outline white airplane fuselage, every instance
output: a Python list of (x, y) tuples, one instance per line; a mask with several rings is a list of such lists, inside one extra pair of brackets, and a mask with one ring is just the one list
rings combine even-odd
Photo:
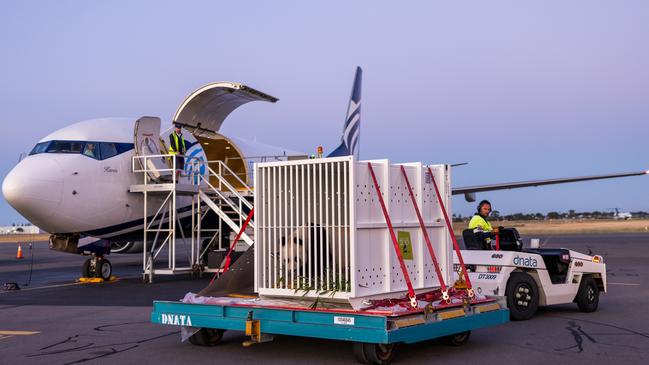
[[(2, 187), (3, 193), (8, 203), (31, 222), (47, 232), (54, 234), (77, 234), (113, 241), (136, 241), (142, 239), (144, 204), (142, 194), (129, 192), (130, 186), (143, 183), (144, 174), (132, 172), (133, 157), (136, 153), (134, 147), (134, 126), (137, 118), (105, 118), (76, 123), (56, 131), (41, 139), (30, 155), (19, 162), (4, 179)], [(250, 156), (300, 154), (297, 152), (236, 138), (236, 148)], [(183, 136), (187, 147), (186, 155), (205, 161), (206, 157), (201, 145), (191, 133), (184, 132)], [(177, 196), (178, 217), (183, 218), (190, 216), (191, 196)], [(152, 200), (147, 213), (149, 217), (154, 215), (164, 196), (149, 196)], [(88, 143), (96, 145), (97, 152), (94, 157), (84, 154)], [(179, 183), (191, 184), (187, 173), (179, 177)], [(164, 141), (168, 141), (171, 128), (159, 136)], [(185, 166), (186, 173), (191, 166), (188, 162)], [(114, 146), (120, 146), (121, 151), (115, 151)], [(246, 163), (250, 165), (255, 159), (251, 159)], [(65, 148), (57, 150), (57, 145)]]
[[(34, 151), (15, 166), (5, 178), (2, 189), (6, 200), (27, 219), (47, 232), (55, 234), (74, 233), (107, 239), (135, 231), (143, 217), (143, 199), (141, 194), (129, 193), (129, 187), (134, 184), (142, 183), (143, 175), (131, 172), (132, 159), (135, 153), (133, 146), (133, 131), (135, 118), (108, 118), (91, 120), (73, 124), (54, 132), (40, 140), (39, 143), (76, 142), (79, 146), (73, 146), (75, 152), (68, 150), (55, 151), (50, 146), (50, 152), (45, 151), (38, 153)], [(84, 154), (83, 147), (92, 142), (99, 151), (95, 157)], [(107, 144), (122, 144), (126, 150), (111, 156), (115, 152), (111, 147), (103, 148)], [(194, 144), (192, 148), (200, 148), (200, 144)], [(101, 156), (102, 149), (109, 152)], [(179, 201), (179, 206), (189, 205)]]

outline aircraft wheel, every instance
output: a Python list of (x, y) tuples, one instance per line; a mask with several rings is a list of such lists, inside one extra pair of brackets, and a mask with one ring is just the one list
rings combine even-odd
[(109, 260), (102, 258), (98, 258), (97, 260), (95, 276), (104, 280), (107, 281), (109, 280), (112, 274), (112, 266)]
[(199, 346), (216, 346), (221, 340), (225, 331), (220, 329), (202, 328), (193, 335), (189, 337), (189, 342), (194, 345)]
[(590, 276), (584, 276), (580, 284), (576, 299), (580, 311), (585, 312), (592, 312), (596, 311), (598, 307), (599, 297), (599, 288), (596, 283), (594, 279)]
[(384, 365), (388, 364), (393, 360), (395, 352), (395, 344), (381, 344), (369, 343), (355, 342), (353, 345), (355, 355), (358, 361), (362, 363), (369, 364)]
[(507, 284), (506, 291), (507, 305), (510, 312), (510, 318), (516, 321), (529, 319), (534, 315), (537, 310), (539, 302), (539, 289), (534, 279), (528, 274), (524, 272), (515, 272), (511, 274)]
[(467, 343), (468, 342), (470, 337), (471, 331), (466, 331), (464, 332), (459, 333), (452, 335), (442, 337), (442, 342), (448, 345), (458, 347), (456, 346), (461, 346)]
[(82, 269), (82, 277), (87, 278), (94, 276), (92, 271), (91, 268), (91, 259), (87, 259), (83, 264)]

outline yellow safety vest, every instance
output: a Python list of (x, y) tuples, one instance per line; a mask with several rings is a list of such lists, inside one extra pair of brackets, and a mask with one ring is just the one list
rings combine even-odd
[[(177, 153), (179, 149), (179, 144), (178, 135), (174, 132), (172, 132), (172, 134), (174, 141), (176, 149), (174, 150), (172, 146), (170, 144), (169, 149), (169, 153), (172, 154), (177, 154)], [(186, 152), (186, 148), (184, 139), (181, 134), (180, 137), (180, 139), (183, 147), (182, 151)]]
[(472, 218), (469, 223), (469, 227), (468, 228), (473, 230), (475, 232), (491, 232), (493, 228), (489, 222), (481, 216), (479, 214), (475, 214)]

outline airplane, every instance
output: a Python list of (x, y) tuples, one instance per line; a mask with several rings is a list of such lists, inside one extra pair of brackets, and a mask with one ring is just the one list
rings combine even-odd
[[(172, 128), (160, 132), (161, 122), (160, 118), (144, 116), (140, 118), (103, 118), (79, 122), (55, 131), (38, 141), (32, 151), (15, 166), (4, 179), (2, 186), (3, 195), (9, 204), (32, 223), (50, 234), (50, 248), (59, 251), (92, 256), (84, 262), (83, 276), (93, 275), (108, 278), (113, 269), (105, 256), (111, 253), (141, 252), (143, 239), (144, 203), (142, 194), (129, 192), (130, 186), (143, 183), (144, 176), (132, 172), (133, 157), (137, 155), (154, 155), (166, 153), (166, 146), (159, 146), (169, 139)], [(205, 161), (222, 161), (248, 184), (252, 185), (252, 169), (255, 162), (310, 157), (305, 153), (225, 135), (219, 131), (227, 116), (240, 106), (252, 101), (278, 102), (277, 98), (240, 83), (228, 82), (209, 83), (188, 95), (175, 112), (171, 122), (183, 125), (187, 151), (185, 157)], [(340, 143), (327, 157), (355, 155), (359, 159), (362, 68), (357, 67)], [(475, 201), (475, 194), (479, 192), (591, 180), (643, 175), (649, 171), (517, 182), (452, 188), (452, 195), (464, 195), (467, 201)], [(191, 197), (178, 196), (177, 209), (181, 226), (191, 228)], [(192, 164), (187, 164), (179, 183), (190, 184)], [(147, 217), (154, 217), (154, 206), (148, 206)]]
[(620, 212), (618, 208), (614, 208), (615, 212), (614, 216), (614, 219), (618, 220), (622, 219), (624, 220), (628, 220), (632, 218), (633, 217), (632, 213), (628, 212)]

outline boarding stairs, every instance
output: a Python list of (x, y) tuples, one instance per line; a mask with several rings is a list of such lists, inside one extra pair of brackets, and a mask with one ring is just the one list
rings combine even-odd
[[(142, 174), (142, 184), (131, 185), (130, 192), (143, 194), (144, 219), (143, 226), (143, 281), (152, 282), (155, 275), (169, 275), (220, 271), (220, 268), (206, 268), (202, 258), (212, 246), (222, 251), (229, 247), (230, 239), (221, 234), (226, 226), (233, 232), (239, 232), (253, 206), (251, 202), (253, 190), (222, 161), (205, 161), (194, 158), (186, 157), (190, 166), (180, 176), (176, 174), (176, 162), (172, 155), (133, 156), (132, 170), (135, 174)], [(240, 242), (247, 248), (253, 244), (254, 221), (250, 221), (247, 228), (240, 236)], [(165, 158), (171, 166), (160, 168), (159, 163), (155, 172), (150, 171), (154, 165), (147, 160)], [(205, 218), (212, 217), (208, 212), (213, 212), (217, 218), (217, 222), (207, 222)], [(166, 265), (159, 262), (166, 255)]]

